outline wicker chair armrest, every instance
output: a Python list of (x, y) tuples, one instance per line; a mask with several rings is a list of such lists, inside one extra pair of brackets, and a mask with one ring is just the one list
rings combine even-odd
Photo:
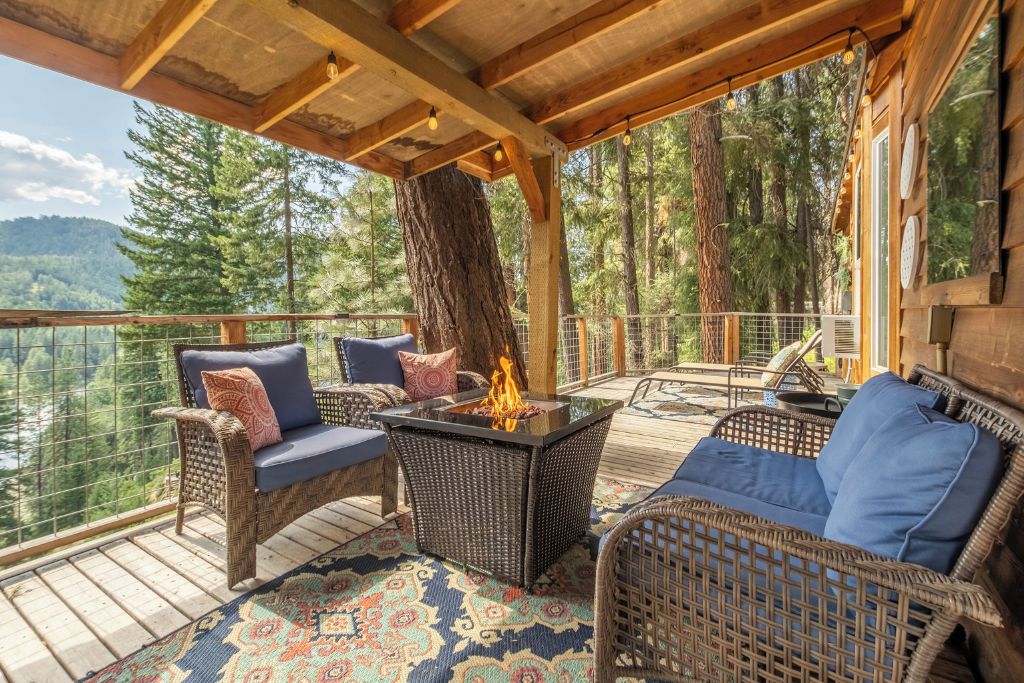
[(482, 375), (473, 371), (459, 370), (457, 374), (458, 391), (460, 392), (490, 387), (490, 382)]
[(733, 442), (806, 457), (816, 457), (829, 438), (836, 421), (832, 419), (760, 406), (746, 406), (731, 410), (713, 426), (710, 436)]
[(324, 424), (348, 426), (366, 429), (382, 429), (380, 424), (369, 416), (374, 412), (395, 406), (391, 397), (375, 385), (342, 385), (338, 386), (314, 389), (314, 396)]
[[(728, 544), (737, 549), (747, 543), (764, 547), (781, 554), (780, 563), (791, 567), (791, 557), (803, 561), (803, 566), (818, 566), (823, 590), (832, 592), (825, 584), (834, 585), (844, 597), (847, 605), (856, 605), (861, 597), (875, 603), (884, 594), (844, 587), (850, 584), (841, 578), (854, 577), (861, 586), (874, 585), (956, 619), (970, 619), (986, 626), (1001, 627), (1003, 622), (999, 609), (985, 589), (976, 584), (952, 578), (923, 566), (887, 558), (855, 546), (827, 539), (807, 531), (773, 522), (749, 513), (698, 498), (673, 496), (660, 496), (636, 505), (610, 532), (602, 547), (601, 555), (613, 555), (622, 550), (624, 539), (632, 533), (649, 533), (649, 523), (673, 518), (687, 521), (698, 535), (707, 536), (713, 529), (736, 540)], [(737, 558), (745, 571), (772, 573), (772, 566), (743, 562), (744, 558)], [(606, 573), (616, 565), (612, 556), (598, 559), (599, 581), (602, 567), (606, 570), (604, 579), (611, 579)]]
[(242, 423), (236, 416), (227, 411), (219, 411), (210, 409), (183, 407), (166, 407), (152, 411), (152, 416), (160, 418), (172, 419), (178, 422), (200, 423), (206, 425), (218, 439), (232, 439), (240, 437), (248, 441), (248, 436)]

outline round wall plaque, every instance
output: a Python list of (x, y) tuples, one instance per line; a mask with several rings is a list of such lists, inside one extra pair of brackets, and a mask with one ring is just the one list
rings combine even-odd
[(900, 193), (901, 199), (905, 200), (909, 197), (917, 175), (919, 158), (918, 150), (919, 132), (919, 125), (915, 123), (908, 128), (906, 139), (904, 143), (901, 165), (900, 186)]
[(919, 245), (918, 237), (919, 233), (919, 221), (917, 215), (909, 217), (903, 231), (901, 245), (901, 255), (900, 270), (902, 287), (906, 289), (910, 287), (914, 280), (918, 267)]

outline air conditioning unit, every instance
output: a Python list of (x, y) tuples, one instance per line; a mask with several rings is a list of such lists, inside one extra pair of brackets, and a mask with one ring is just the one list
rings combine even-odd
[(860, 315), (847, 315), (831, 316), (825, 315), (821, 317), (822, 325), (822, 346), (821, 351), (823, 356), (850, 359), (860, 359)]

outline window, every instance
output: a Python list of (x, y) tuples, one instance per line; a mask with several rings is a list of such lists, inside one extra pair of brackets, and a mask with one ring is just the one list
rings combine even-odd
[(887, 130), (872, 140), (871, 246), (871, 362), (873, 369), (881, 371), (887, 369), (889, 364), (889, 159), (889, 134)]

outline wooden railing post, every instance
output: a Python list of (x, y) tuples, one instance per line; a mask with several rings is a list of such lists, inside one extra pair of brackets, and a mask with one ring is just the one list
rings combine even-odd
[(401, 319), (401, 334), (412, 334), (417, 344), (419, 340), (419, 334), (418, 317), (407, 317)]
[(724, 319), (723, 352), (723, 362), (727, 364), (734, 364), (740, 360), (740, 316), (735, 314), (725, 314)]
[(626, 359), (624, 319), (621, 317), (612, 317), (613, 365), (616, 376), (625, 376), (626, 372)]
[(587, 330), (587, 324), (585, 318), (577, 318), (578, 348), (579, 380), (583, 386), (588, 386), (589, 378), (589, 350)]
[(220, 335), (222, 344), (245, 344), (247, 340), (247, 325), (245, 320), (222, 320), (220, 324)]

